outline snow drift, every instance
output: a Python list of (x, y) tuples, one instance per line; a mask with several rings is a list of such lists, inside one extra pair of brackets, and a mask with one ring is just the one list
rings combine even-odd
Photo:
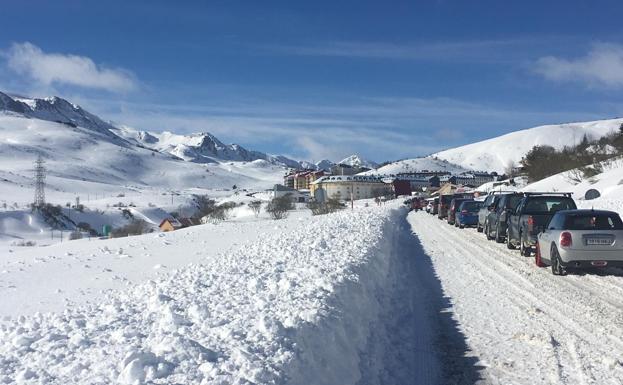
[(235, 252), (207, 259), (203, 264), (186, 266), (166, 276), (111, 294), (97, 305), (70, 308), (62, 314), (42, 314), (5, 320), (0, 327), (0, 382), (29, 381), (63, 384), (121, 383), (126, 384), (146, 383), (223, 384), (252, 383), (325, 384), (356, 384), (365, 376), (366, 383), (380, 383), (383, 372), (373, 364), (383, 360), (384, 351), (372, 349), (364, 359), (359, 354), (372, 344), (369, 336), (377, 335), (387, 309), (385, 293), (393, 286), (399, 266), (394, 260), (401, 254), (392, 251), (397, 222), (405, 219), (402, 209), (383, 207), (359, 209), (311, 219), (278, 231)]

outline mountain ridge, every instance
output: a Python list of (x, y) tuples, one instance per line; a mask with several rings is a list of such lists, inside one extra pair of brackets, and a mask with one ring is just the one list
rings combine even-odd
[(25, 117), (60, 123), (73, 127), (82, 127), (104, 135), (117, 144), (126, 145), (136, 145), (172, 155), (184, 160), (196, 163), (216, 163), (220, 161), (247, 161), (264, 160), (273, 164), (294, 168), (307, 168), (316, 167), (310, 162), (294, 160), (281, 155), (275, 155), (253, 150), (249, 150), (238, 144), (225, 144), (209, 132), (203, 132), (186, 135), (175, 134), (167, 131), (160, 133), (133, 129), (126, 126), (117, 126), (102, 119), (79, 106), (57, 96), (45, 98), (28, 98), (21, 96), (13, 96), (0, 92), (0, 111), (6, 111), (21, 115)]

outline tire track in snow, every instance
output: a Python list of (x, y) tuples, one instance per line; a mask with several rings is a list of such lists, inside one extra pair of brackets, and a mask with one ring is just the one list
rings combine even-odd
[[(421, 238), (426, 250), (432, 255), (445, 287), (461, 285), (454, 282), (448, 283), (449, 278), (461, 279), (460, 275), (447, 270), (448, 259), (453, 259), (450, 264), (466, 266), (461, 271), (467, 275), (473, 288), (485, 286), (485, 293), (471, 293), (486, 298), (486, 290), (498, 289), (500, 304), (511, 304), (511, 312), (522, 318), (528, 317), (527, 324), (518, 332), (538, 331), (564, 342), (573, 333), (581, 343), (550, 345), (550, 353), (544, 347), (540, 353), (550, 358), (536, 357), (554, 364), (558, 355), (562, 363), (560, 373), (554, 372), (555, 382), (564, 383), (619, 383), (614, 377), (623, 378), (620, 361), (614, 358), (614, 367), (606, 365), (611, 359), (591, 365), (603, 355), (607, 357), (623, 350), (621, 339), (621, 324), (607, 325), (610, 318), (616, 318), (621, 309), (612, 302), (592, 297), (586, 305), (586, 293), (577, 293), (583, 286), (569, 285), (565, 278), (557, 279), (529, 265), (532, 260), (527, 260), (483, 239), (476, 238), (481, 235), (470, 231), (451, 228), (421, 213), (410, 217), (414, 230)], [(598, 316), (615, 338), (605, 336), (602, 329), (594, 327), (594, 321), (588, 312), (599, 308)], [(534, 294), (537, 289), (542, 291), (546, 290), (573, 291), (563, 297), (541, 297)], [(547, 368), (542, 368), (535, 359), (536, 366), (531, 368), (540, 371), (543, 378)], [(465, 299), (465, 294), (459, 293), (458, 303)], [(477, 329), (480, 338), (486, 334)], [(487, 302), (494, 307), (500, 305), (493, 302)], [(579, 298), (582, 306), (575, 306)], [(531, 309), (535, 309), (532, 314), (526, 315)], [(468, 290), (470, 285), (462, 288)], [(473, 325), (465, 325), (471, 329)], [(608, 371), (607, 376), (603, 369)]]

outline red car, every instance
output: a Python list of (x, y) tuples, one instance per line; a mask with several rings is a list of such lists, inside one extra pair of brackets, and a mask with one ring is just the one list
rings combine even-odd
[(413, 198), (411, 202), (411, 209), (415, 211), (422, 210), (423, 208), (423, 204), (421, 199), (417, 198)]

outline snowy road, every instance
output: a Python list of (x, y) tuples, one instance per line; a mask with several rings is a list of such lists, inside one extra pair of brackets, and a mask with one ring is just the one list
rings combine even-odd
[(555, 277), (548, 268), (536, 268), (533, 258), (521, 257), (518, 252), (506, 249), (505, 245), (487, 241), (484, 236), (472, 229), (459, 230), (431, 216), (421, 212), (409, 214), (408, 220), (422, 245), (425, 259), (430, 258), (444, 291), (452, 303), (454, 314), (473, 354), (479, 358), (478, 365), (484, 367), (481, 374), (487, 384), (623, 384), (623, 274), (615, 271), (608, 275), (586, 274)]

